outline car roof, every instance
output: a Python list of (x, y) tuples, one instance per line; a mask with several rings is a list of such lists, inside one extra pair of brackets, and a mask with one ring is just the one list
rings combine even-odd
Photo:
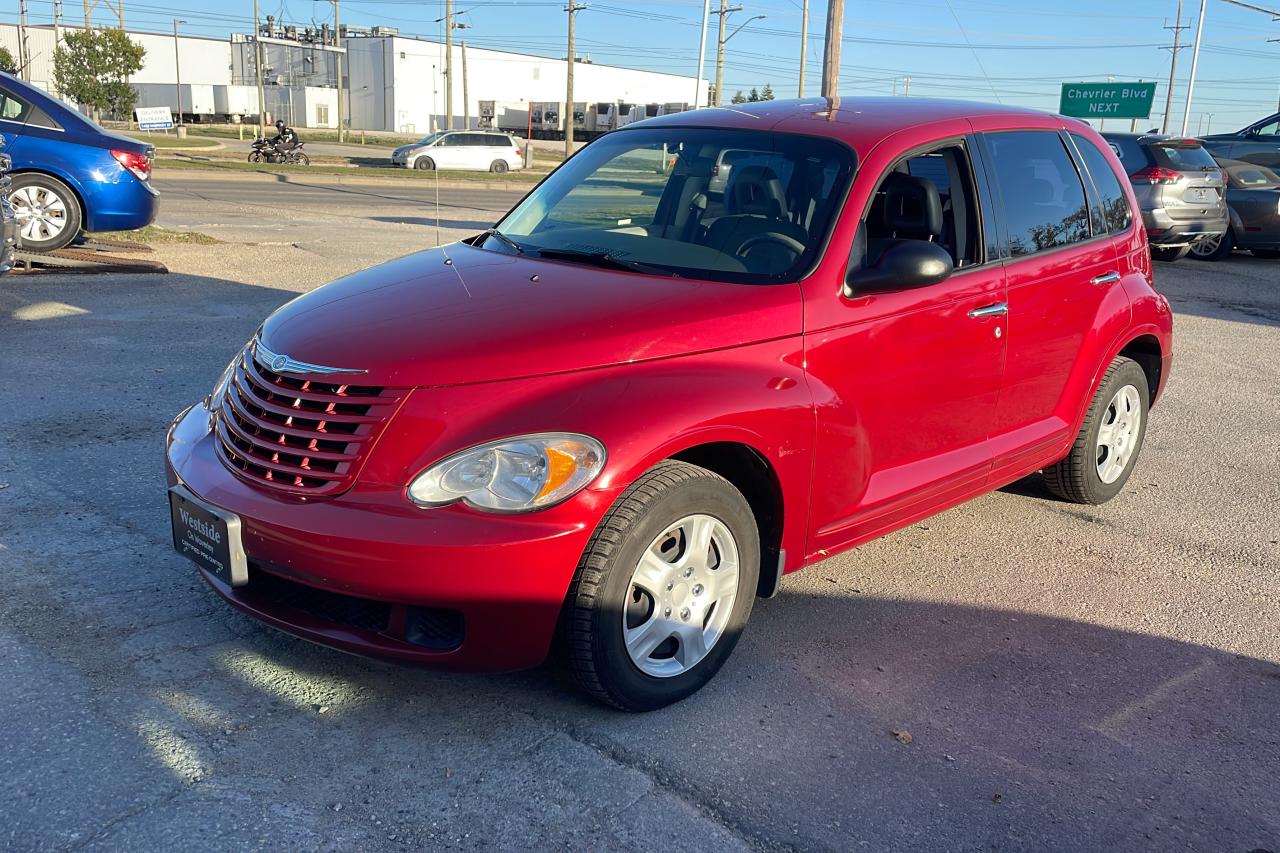
[(619, 131), (669, 126), (748, 129), (820, 135), (844, 141), (856, 148), (866, 148), (901, 130), (951, 120), (980, 118), (1007, 129), (1044, 127), (1047, 119), (1064, 128), (1081, 129), (1089, 127), (1085, 122), (1030, 109), (970, 101), (929, 98), (843, 96), (835, 99), (817, 98), (764, 101), (700, 109), (651, 118), (631, 124)]

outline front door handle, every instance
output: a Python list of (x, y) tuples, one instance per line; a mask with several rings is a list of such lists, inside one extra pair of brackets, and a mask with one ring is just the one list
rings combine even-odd
[(1103, 285), (1117, 282), (1121, 280), (1121, 274), (1117, 271), (1110, 271), (1101, 275), (1094, 277), (1089, 282), (1094, 285)]
[(990, 317), (1002, 316), (1008, 314), (1008, 307), (1007, 303), (998, 303), (974, 309), (968, 312), (968, 317), (975, 319), (984, 319)]

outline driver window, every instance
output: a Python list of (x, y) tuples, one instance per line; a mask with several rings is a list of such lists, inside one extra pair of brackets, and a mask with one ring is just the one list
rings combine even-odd
[(1256, 132), (1258, 136), (1266, 136), (1275, 137), (1280, 136), (1280, 119), (1269, 123), (1258, 128)]
[(972, 175), (966, 150), (962, 144), (954, 143), (903, 159), (893, 166), (884, 177), (876, 192), (866, 219), (867, 265), (874, 264), (889, 245), (901, 239), (923, 240), (938, 243), (950, 254), (957, 269), (981, 263), (979, 216)]

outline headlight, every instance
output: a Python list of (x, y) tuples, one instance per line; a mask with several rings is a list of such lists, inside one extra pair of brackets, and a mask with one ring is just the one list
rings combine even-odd
[(407, 489), (410, 499), (420, 506), (435, 507), (462, 501), (476, 508), (500, 512), (523, 512), (547, 507), (566, 500), (587, 486), (602, 470), (606, 457), (604, 445), (589, 436), (567, 433), (541, 433), (496, 441), (455, 454), (432, 466), (415, 478)]
[(210, 394), (204, 399), (204, 407), (212, 414), (218, 411), (221, 407), (230, 383), (234, 377), (236, 368), (241, 362), (248, 348), (246, 344), (228, 364), (222, 373)]

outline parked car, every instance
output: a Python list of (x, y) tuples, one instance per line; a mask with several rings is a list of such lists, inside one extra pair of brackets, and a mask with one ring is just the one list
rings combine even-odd
[(4, 140), (0, 137), (0, 276), (12, 270), (15, 260), (17, 234), (17, 226), (16, 215), (10, 202), (11, 182), (9, 175), (12, 161), (9, 155), (3, 152)]
[(1199, 141), (1156, 134), (1110, 133), (1102, 133), (1126, 171), (1135, 191), (1154, 258), (1163, 261), (1177, 261), (1188, 254), (1193, 244), (1199, 241), (1220, 239), (1228, 227), (1226, 204), (1224, 200), (1225, 182), (1221, 169)]
[(1233, 133), (1206, 135), (1202, 140), (1206, 148), (1216, 157), (1243, 161), (1265, 166), (1274, 170), (1280, 168), (1280, 113), (1276, 113)]
[[(620, 709), (652, 710), (692, 694), (721, 668), (744, 629), (756, 599), (777, 593), (781, 576), (1041, 470), (1049, 489), (1067, 501), (1098, 505), (1116, 496), (1132, 473), (1171, 361), (1171, 307), (1152, 286), (1152, 259), (1118, 160), (1085, 123), (1032, 111), (950, 101), (844, 98), (839, 105), (783, 100), (644, 120), (590, 142), (485, 233), (362, 272), (306, 294), (276, 311), (229, 364), (208, 396), (178, 415), (166, 438), (174, 544), (228, 603), (277, 628), (340, 649), (426, 666), (503, 670), (534, 666), (554, 650), (586, 692)], [(700, 201), (722, 150), (771, 151), (769, 160), (733, 168), (723, 214), (707, 220)], [(654, 156), (676, 154), (676, 168), (654, 172)]]
[(501, 172), (522, 169), (524, 152), (516, 139), (506, 133), (471, 131), (444, 132), (434, 133), (415, 144), (396, 148), (391, 157), (392, 164), (413, 169), (428, 170), (432, 169)]
[(1217, 261), (1229, 257), (1235, 249), (1246, 249), (1257, 257), (1271, 259), (1280, 258), (1280, 176), (1270, 169), (1253, 163), (1219, 158), (1218, 162), (1228, 175), (1226, 196), (1230, 220), (1229, 230), (1221, 238), (1204, 240), (1192, 245), (1192, 256), (1201, 260)]
[(13, 187), (11, 199), (19, 222), (19, 239), (24, 249), (40, 252), (56, 250), (68, 245), (83, 232), (140, 229), (154, 220), (158, 206), (158, 194), (150, 183), (155, 146), (107, 131), (41, 90), (8, 74), (0, 73), (0, 129), (13, 162)]

